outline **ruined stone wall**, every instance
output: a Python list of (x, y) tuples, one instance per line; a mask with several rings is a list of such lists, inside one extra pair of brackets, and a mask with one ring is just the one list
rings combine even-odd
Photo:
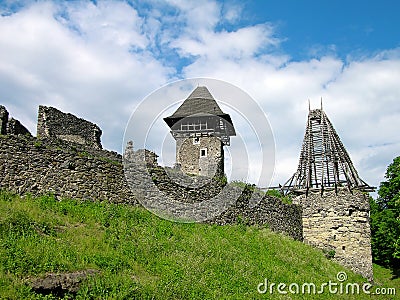
[[(186, 204), (193, 204), (189, 209), (194, 209), (196, 213), (191, 220), (205, 222), (211, 224), (226, 225), (240, 223), (251, 225), (265, 226), (276, 232), (280, 232), (290, 236), (297, 240), (302, 240), (302, 229), (301, 206), (284, 204), (280, 199), (269, 196), (259, 192), (255, 195), (254, 188), (249, 186), (244, 187), (238, 187), (233, 184), (227, 185), (220, 177), (210, 178), (206, 176), (189, 176), (177, 169), (157, 167), (141, 164), (145, 160), (141, 151), (134, 151), (134, 153), (126, 154), (125, 167), (127, 182), (136, 189), (140, 201), (148, 208), (157, 213), (161, 207), (165, 209), (170, 213), (164, 217), (175, 219), (185, 216)], [(204, 207), (199, 204), (207, 203)], [(209, 217), (211, 212), (213, 216)]]
[(327, 251), (334, 251), (334, 260), (371, 280), (373, 279), (371, 245), (371, 236), (369, 220), (369, 204), (368, 197), (360, 191), (354, 190), (352, 194), (346, 188), (340, 188), (337, 195), (332, 191), (324, 192), (322, 197), (320, 193), (310, 193), (307, 198), (304, 194), (295, 199), (295, 202), (301, 204), (303, 211), (303, 236), (305, 242)]
[(181, 167), (181, 169), (184, 173), (198, 175), (212, 177), (217, 174), (222, 175), (224, 174), (223, 164), (224, 158), (223, 146), (220, 140), (215, 137), (199, 137), (197, 138), (178, 138), (176, 141), (176, 161)]
[[(28, 136), (0, 135), (0, 189), (11, 191), (22, 195), (28, 193), (38, 195), (50, 192), (61, 198), (72, 198), (93, 201), (108, 201), (116, 203), (125, 203), (133, 205), (140, 205), (137, 197), (151, 189), (150, 183), (163, 193), (156, 193), (154, 201), (159, 204), (165, 202), (165, 194), (175, 201), (183, 203), (192, 203), (205, 201), (220, 194), (226, 183), (206, 177), (191, 177), (178, 170), (163, 168), (156, 165), (156, 158), (153, 152), (138, 149), (135, 153), (140, 156), (147, 156), (152, 159), (143, 159), (145, 167), (149, 169), (147, 173), (138, 166), (139, 157), (134, 163), (133, 169), (137, 174), (138, 182), (133, 184), (140, 190), (139, 195), (133, 193), (127, 184), (122, 163), (122, 156), (114, 152), (81, 147), (61, 140), (43, 139)], [(301, 211), (297, 206), (283, 204), (280, 200), (265, 196), (255, 207), (248, 203), (252, 193), (245, 189), (236, 199), (234, 193), (229, 192), (225, 194), (232, 202), (225, 212), (218, 217), (207, 222), (218, 224), (233, 224), (244, 220), (249, 224), (266, 225), (275, 231), (285, 233), (301, 241)]]
[(9, 114), (5, 107), (1, 105), (0, 106), (0, 134), (4, 135), (8, 134), (15, 135), (31, 135), (28, 129), (21, 124), (21, 122), (13, 118), (9, 119)]
[(221, 181), (199, 176), (194, 177), (188, 176), (179, 170), (169, 169), (171, 168), (164, 168), (160, 166), (149, 168), (149, 173), (152, 177), (152, 180), (160, 191), (166, 194), (174, 200), (186, 203), (192, 203), (206, 201), (210, 198), (215, 197), (223, 188), (225, 184)]
[(210, 223), (222, 225), (240, 222), (249, 225), (254, 225), (265, 226), (269, 228), (273, 231), (283, 233), (297, 240), (303, 241), (302, 209), (299, 205), (283, 203), (279, 198), (274, 197), (263, 194), (256, 195), (257, 197), (252, 198), (253, 194), (258, 192), (256, 191), (252, 192), (250, 187), (246, 187), (241, 196), (237, 199), (233, 205), (220, 215), (210, 221)]
[[(210, 168), (214, 165), (223, 173), (223, 152), (222, 143), (215, 137), (201, 138), (194, 143), (193, 139), (177, 139), (177, 160), (182, 163), (182, 171), (178, 169), (161, 168), (157, 164), (157, 155), (147, 150), (133, 150), (133, 143), (129, 143), (123, 160), (119, 154), (101, 149), (100, 139), (101, 131), (96, 125), (69, 114), (65, 114), (55, 109), (41, 106), (39, 110), (38, 125), (38, 132), (40, 139), (24, 134), (24, 127), (16, 120), (9, 120), (7, 110), (0, 105), (0, 188), (20, 194), (31, 193), (35, 195), (51, 192), (58, 197), (64, 197), (95, 201), (107, 200), (116, 203), (126, 203), (134, 205), (141, 205), (143, 200), (148, 199), (156, 209), (163, 208), (167, 197), (177, 204), (173, 209), (179, 215), (187, 204), (202, 204), (211, 198), (216, 200), (207, 206), (200, 206), (198, 220), (206, 220), (207, 223), (224, 225), (240, 222), (250, 225), (266, 226), (277, 232), (282, 232), (294, 238), (328, 251), (333, 250), (335, 260), (369, 279), (373, 279), (369, 217), (369, 205), (368, 198), (358, 190), (352, 193), (340, 188), (338, 194), (329, 191), (300, 196), (295, 199), (294, 205), (284, 204), (279, 199), (255, 192), (253, 188), (248, 186), (244, 189), (230, 185), (225, 186), (218, 176), (211, 178)], [(207, 147), (207, 156), (201, 162), (200, 150)], [(202, 169), (206, 176), (186, 176), (187, 171), (202, 175)], [(220, 212), (211, 218), (207, 218), (212, 210)]]
[(16, 135), (31, 135), (27, 128), (22, 125), (21, 122), (13, 118), (12, 118), (8, 121), (7, 128), (7, 134)]
[(0, 105), (0, 134), (5, 135), (7, 131), (8, 116), (9, 116), (8, 112), (4, 106)]
[(124, 177), (121, 156), (114, 152), (99, 150), (92, 150), (88, 148), (79, 148), (59, 140), (48, 140), (25, 136), (1, 135), (0, 140), (0, 188), (20, 194), (31, 193), (35, 195), (51, 192), (60, 197), (72, 198), (95, 201), (107, 200), (117, 203), (137, 204), (138, 202), (128, 187)]
[(37, 129), (37, 136), (41, 138), (57, 138), (66, 141), (88, 146), (97, 149), (101, 149), (102, 147), (100, 139), (102, 132), (97, 125), (68, 113), (64, 113), (52, 107), (39, 106)]

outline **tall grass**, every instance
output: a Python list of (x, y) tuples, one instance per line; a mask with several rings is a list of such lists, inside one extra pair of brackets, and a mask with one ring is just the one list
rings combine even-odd
[[(312, 282), (318, 285), (336, 279), (336, 274), (344, 268), (326, 259), (323, 253), (283, 235), (273, 233), (266, 228), (248, 227), (244, 225), (220, 226), (174, 223), (158, 218), (142, 208), (101, 202), (83, 202), (67, 199), (60, 201), (51, 196), (21, 198), (3, 191), (0, 195), (0, 299), (51, 299), (56, 297), (35, 294), (27, 283), (30, 278), (52, 272), (69, 272), (94, 268), (100, 272), (84, 281), (77, 295), (66, 295), (66, 298), (74, 296), (78, 299), (269, 299), (271, 295), (257, 293), (257, 285), (267, 279), (271, 282), (286, 284)], [(279, 299), (310, 299), (311, 295), (280, 295), (276, 292), (271, 297)], [(346, 270), (349, 282), (366, 282), (363, 278)], [(327, 294), (313, 295), (313, 299), (336, 299), (340, 296)], [(368, 299), (365, 295), (354, 296), (342, 295), (341, 299)], [(398, 284), (398, 281), (386, 281), (382, 279), (381, 284)]]

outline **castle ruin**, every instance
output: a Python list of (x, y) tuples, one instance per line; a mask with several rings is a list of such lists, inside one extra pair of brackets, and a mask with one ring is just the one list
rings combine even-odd
[(369, 218), (369, 203), (368, 196), (364, 193), (375, 190), (364, 182), (359, 176), (351, 161), (350, 157), (330, 121), (322, 109), (309, 110), (306, 129), (297, 170), (293, 176), (286, 182), (282, 189), (285, 193), (291, 193), (294, 197), (294, 203), (299, 204), (302, 208), (303, 236), (305, 242), (329, 252), (333, 253), (334, 260), (371, 280), (373, 279), (371, 244), (371, 236)]
[(19, 121), (13, 118), (9, 118), (9, 114), (7, 110), (4, 106), (0, 105), (0, 134), (7, 135), (31, 135), (29, 131)]
[(200, 86), (195, 89), (175, 112), (170, 116), (163, 119), (171, 129), (171, 133), (176, 141), (176, 162), (184, 173), (212, 177), (215, 175), (224, 176), (224, 151), (223, 147), (230, 145), (230, 136), (236, 135), (230, 116), (222, 111), (217, 103), (207, 88), (208, 87)]
[(97, 125), (68, 113), (64, 113), (55, 108), (39, 105), (37, 128), (37, 136), (41, 138), (55, 138), (83, 145), (97, 149), (102, 149), (101, 141), (100, 140), (102, 132)]
[[(298, 169), (284, 186), (282, 190), (295, 196), (294, 204), (286, 204), (276, 198), (263, 194), (257, 204), (250, 204), (252, 189), (247, 189), (220, 215), (206, 222), (223, 225), (245, 220), (248, 225), (267, 225), (271, 230), (284, 233), (296, 239), (327, 251), (333, 251), (335, 261), (372, 280), (372, 271), (368, 199), (364, 192), (372, 189), (358, 175), (344, 147), (322, 109), (310, 111)], [(121, 155), (111, 151), (103, 150), (100, 142), (101, 130), (97, 125), (51, 107), (39, 106), (37, 137), (32, 137), (22, 124), (17, 131), (10, 123), (8, 113), (4, 106), (0, 106), (0, 188), (20, 194), (30, 193), (36, 195), (52, 192), (56, 197), (64, 197), (95, 201), (107, 200), (116, 203), (140, 204), (136, 196), (129, 187), (124, 174)], [(223, 145), (229, 145), (229, 137), (236, 134), (229, 116), (223, 113), (205, 87), (198, 87), (172, 116), (165, 119), (177, 142), (177, 162), (182, 163), (182, 170), (188, 173), (211, 176), (210, 170), (216, 168), (223, 173)], [(165, 193), (172, 196), (176, 201), (202, 202), (212, 197), (221, 189), (220, 183), (212, 181), (206, 186), (200, 188), (184, 187), (171, 181), (162, 167), (158, 166), (156, 154), (144, 149), (135, 150), (130, 142), (126, 149), (125, 158), (133, 160), (144, 156), (146, 167), (151, 171), (150, 179)], [(205, 167), (200, 158), (202, 148), (206, 148), (211, 160), (203, 162), (212, 167)], [(185, 152), (194, 153), (195, 160)], [(186, 105), (199, 105), (198, 109)], [(157, 202), (163, 202), (162, 196)]]

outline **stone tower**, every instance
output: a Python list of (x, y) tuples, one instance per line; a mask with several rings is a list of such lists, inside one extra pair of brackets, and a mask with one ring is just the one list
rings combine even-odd
[(219, 176), (224, 174), (224, 153), (223, 146), (230, 146), (230, 136), (236, 135), (230, 115), (223, 112), (207, 88), (203, 86), (198, 86), (171, 116), (164, 118), (164, 120), (171, 129), (171, 133), (176, 141), (176, 162), (184, 173), (211, 177), (215, 175)]
[(285, 184), (282, 189), (286, 193), (290, 193), (295, 196), (294, 203), (302, 205), (303, 237), (305, 242), (329, 252), (337, 262), (362, 275), (369, 280), (373, 280), (371, 245), (371, 237), (369, 219), (369, 201), (366, 192), (375, 190), (361, 179), (353, 165), (349, 155), (324, 111), (320, 109), (310, 110), (309, 114), (298, 167), (296, 172)]

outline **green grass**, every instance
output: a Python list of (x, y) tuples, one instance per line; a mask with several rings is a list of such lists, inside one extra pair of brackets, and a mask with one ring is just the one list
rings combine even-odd
[[(330, 280), (335, 282), (338, 271), (345, 271), (348, 276), (347, 282), (364, 283), (363, 278), (326, 259), (322, 252), (282, 235), (273, 233), (269, 229), (241, 225), (227, 226), (214, 226), (202, 224), (187, 224), (175, 223), (158, 218), (142, 208), (115, 204), (69, 200), (57, 201), (51, 196), (21, 198), (4, 192), (0, 194), (0, 299), (53, 299), (53, 297), (36, 294), (26, 284), (27, 279), (50, 272), (69, 272), (87, 269), (95, 269), (100, 271), (83, 283), (75, 299), (307, 299), (370, 299), (369, 295), (335, 295), (327, 293), (320, 295), (279, 295), (276, 290), (273, 295), (257, 293), (257, 285), (266, 278), (271, 282), (287, 284), (313, 282), (318, 286)], [(375, 280), (379, 287), (395, 287), (400, 294), (400, 279), (391, 279), (390, 270), (375, 266)], [(377, 299), (393, 299), (386, 296), (376, 296)]]
[(271, 196), (280, 199), (283, 203), (288, 204), (292, 204), (292, 199), (290, 195), (284, 195), (281, 191), (272, 189), (266, 190), (262, 190), (256, 186), (255, 185), (238, 180), (235, 180), (229, 183), (232, 185), (243, 189), (248, 188), (251, 192), (258, 191), (256, 192), (263, 196), (264, 195)]

